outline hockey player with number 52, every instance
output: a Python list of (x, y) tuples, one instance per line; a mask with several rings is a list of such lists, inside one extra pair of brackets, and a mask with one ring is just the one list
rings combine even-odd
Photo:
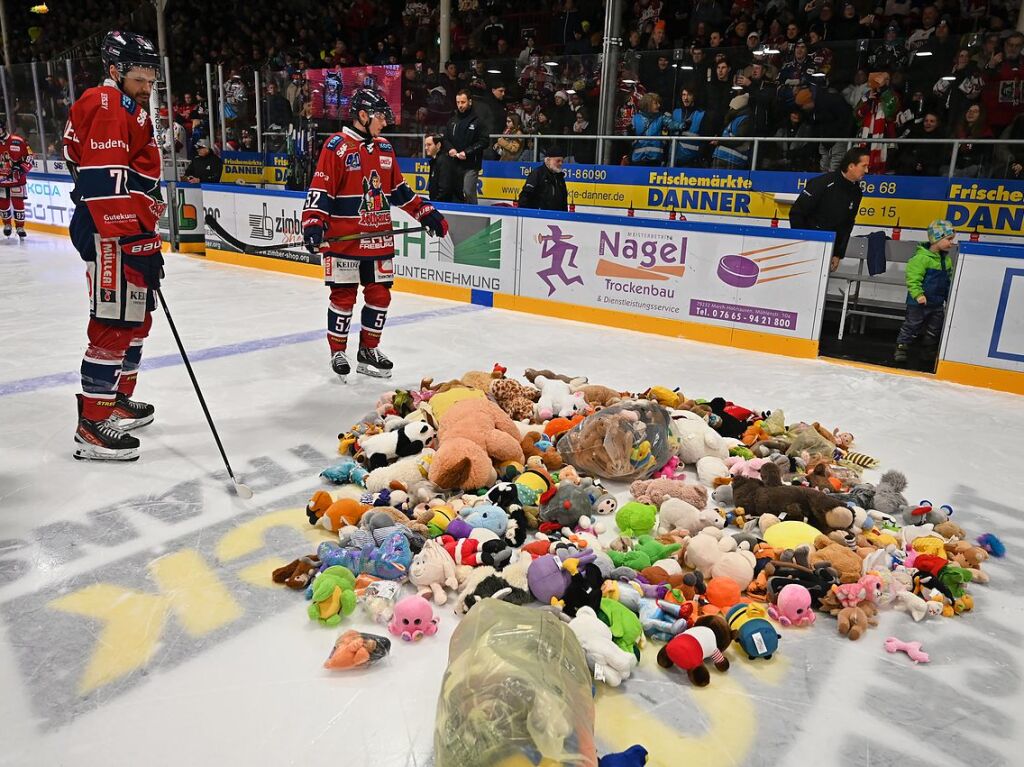
[[(349, 102), (352, 125), (329, 137), (322, 149), (302, 213), (303, 243), (311, 253), (322, 251), (325, 282), (331, 289), (328, 316), (327, 335), (332, 357), (332, 369), (344, 382), (351, 369), (346, 355), (348, 334), (359, 285), (363, 285), (363, 304), (356, 372), (389, 379), (394, 364), (377, 348), (390, 302), (394, 270), (395, 245), (392, 230), (391, 206), (399, 206), (423, 225), (432, 235), (444, 237), (449, 229), (446, 219), (431, 205), (415, 194), (404, 180), (390, 142), (379, 134), (394, 118), (387, 101), (371, 87), (356, 91)], [(332, 237), (379, 232), (381, 236), (338, 242), (325, 242)]]

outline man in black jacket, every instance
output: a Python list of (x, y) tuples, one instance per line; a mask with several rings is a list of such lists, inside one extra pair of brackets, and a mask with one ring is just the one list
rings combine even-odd
[(518, 200), (519, 207), (532, 209), (562, 211), (568, 211), (568, 194), (562, 166), (565, 152), (561, 147), (549, 147), (542, 165), (535, 168), (526, 179)]
[(810, 179), (790, 211), (789, 218), (792, 229), (832, 231), (837, 235), (830, 263), (830, 272), (834, 272), (844, 256), (860, 205), (862, 197), (860, 183), (868, 171), (869, 152), (861, 147), (849, 150), (843, 157), (838, 170)]
[(424, 141), (424, 152), (429, 161), (430, 168), (427, 187), (429, 199), (433, 202), (463, 202), (464, 199), (459, 177), (455, 164), (455, 160), (442, 151), (443, 143), (440, 134), (428, 134)]
[(186, 182), (193, 183), (219, 183), (222, 169), (222, 160), (210, 150), (208, 140), (202, 139), (196, 143), (197, 154), (190, 162), (185, 171), (183, 177)]
[(465, 88), (456, 94), (456, 109), (445, 128), (443, 135), (443, 141), (449, 157), (456, 161), (456, 165), (466, 202), (470, 204), (477, 204), (477, 179), (482, 166), (483, 151), (489, 146), (488, 127), (485, 121), (480, 119), (474, 110), (471, 94)]

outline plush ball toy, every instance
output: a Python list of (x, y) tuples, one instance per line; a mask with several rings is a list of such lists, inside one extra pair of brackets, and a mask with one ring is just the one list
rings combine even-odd
[(798, 521), (785, 521), (773, 525), (766, 530), (763, 535), (765, 543), (778, 550), (795, 549), (802, 545), (811, 545), (820, 534), (819, 530), (804, 522)]
[(632, 501), (623, 505), (617, 512), (615, 517), (617, 525), (624, 536), (635, 537), (650, 533), (656, 524), (657, 508), (652, 505)]

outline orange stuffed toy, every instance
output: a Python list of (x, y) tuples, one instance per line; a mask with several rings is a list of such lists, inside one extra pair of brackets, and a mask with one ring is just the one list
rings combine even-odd
[(318, 526), (332, 532), (339, 532), (344, 526), (357, 526), (364, 513), (370, 509), (369, 505), (361, 503), (358, 499), (350, 498), (342, 498), (336, 501), (328, 492), (321, 490), (315, 492), (306, 508), (307, 516), (311, 525)]

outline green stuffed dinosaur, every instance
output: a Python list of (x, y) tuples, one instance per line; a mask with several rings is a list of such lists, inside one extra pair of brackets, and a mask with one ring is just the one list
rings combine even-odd
[(600, 604), (601, 611), (600, 618), (610, 626), (613, 640), (617, 646), (627, 652), (632, 652), (639, 660), (640, 656), (638, 642), (643, 636), (643, 629), (639, 617), (623, 604), (615, 600), (603, 597)]
[(644, 535), (640, 537), (638, 545), (628, 552), (608, 551), (608, 555), (616, 567), (624, 566), (639, 571), (651, 566), (656, 562), (669, 557), (681, 548), (681, 544), (662, 544), (650, 536)]
[(643, 504), (636, 501), (630, 501), (622, 506), (616, 514), (615, 520), (623, 536), (634, 537), (650, 533), (656, 523), (657, 507), (647, 504)]

